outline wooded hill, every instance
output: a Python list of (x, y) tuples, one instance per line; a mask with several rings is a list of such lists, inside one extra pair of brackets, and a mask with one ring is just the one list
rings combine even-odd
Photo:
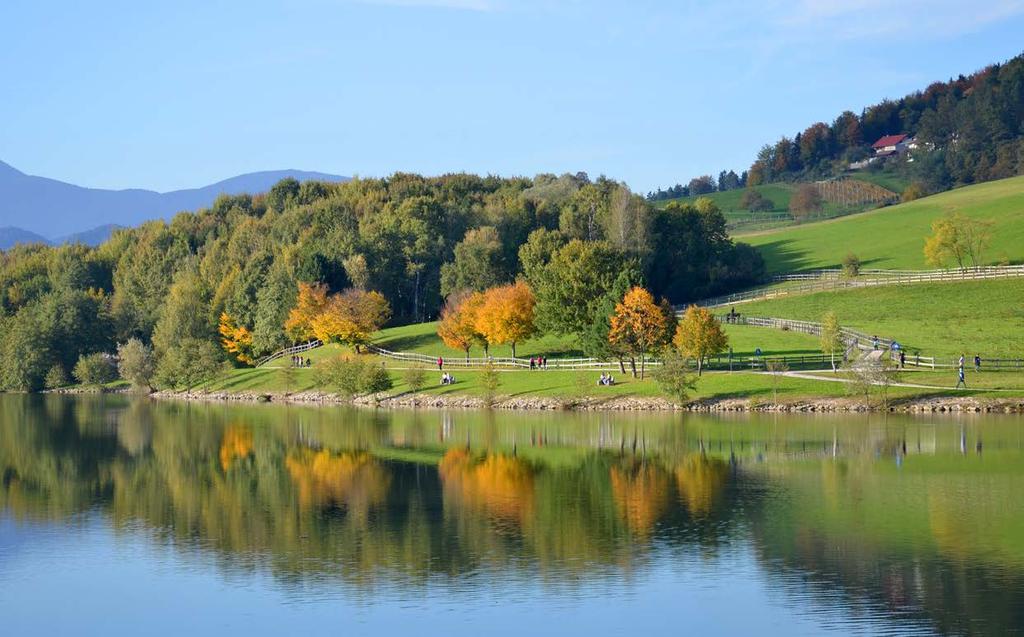
[[(763, 278), (763, 262), (756, 250), (728, 239), (724, 217), (709, 200), (657, 209), (619, 183), (602, 177), (592, 182), (585, 174), (511, 179), (456, 174), (433, 178), (399, 173), (385, 179), (362, 179), (344, 183), (281, 181), (265, 195), (222, 196), (211, 208), (119, 231), (99, 247), (22, 245), (0, 255), (0, 387), (34, 389), (66, 377), (81, 355), (112, 350), (132, 337), (154, 346), (156, 360), (174, 354), (181, 362), (229, 357), (219, 348), (218, 319), (228, 313), (233, 327), (251, 331), (254, 357), (290, 343), (283, 326), (296, 300), (299, 282), (322, 283), (335, 292), (351, 288), (381, 292), (389, 304), (393, 323), (400, 324), (435, 318), (446, 295), (469, 290), (481, 290), (520, 277), (566, 286), (567, 290), (539, 298), (580, 298), (580, 307), (557, 308), (606, 322), (608, 312), (590, 311), (616, 301), (630, 285), (643, 282), (657, 295), (677, 304), (751, 285)], [(563, 267), (568, 271), (536, 274)]]

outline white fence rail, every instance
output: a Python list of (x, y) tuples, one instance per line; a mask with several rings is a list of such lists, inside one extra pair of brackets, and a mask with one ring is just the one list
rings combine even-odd
[(986, 266), (957, 269), (921, 271), (879, 270), (862, 270), (857, 277), (844, 277), (841, 270), (821, 270), (776, 276), (771, 279), (776, 283), (796, 283), (788, 286), (770, 285), (699, 301), (696, 305), (711, 308), (812, 292), (889, 285), (993, 279), (1024, 277), (1024, 265), (1008, 266)]
[(303, 344), (283, 349), (258, 359), (255, 364), (255, 367), (259, 367), (267, 363), (282, 357), (296, 354), (314, 349), (322, 346), (324, 344), (319, 340), (313, 340)]

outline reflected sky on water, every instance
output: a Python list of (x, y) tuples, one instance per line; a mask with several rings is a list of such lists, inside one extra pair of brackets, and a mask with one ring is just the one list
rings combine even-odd
[(162, 403), (113, 397), (0, 396), (0, 625), (25, 633), (213, 632), (387, 634), (411, 629), (433, 634), (632, 634), (638, 630), (730, 634), (1004, 634), (1024, 631), (1024, 506), (1024, 419), (1009, 416), (933, 417), (526, 413), (359, 410), (289, 406)]

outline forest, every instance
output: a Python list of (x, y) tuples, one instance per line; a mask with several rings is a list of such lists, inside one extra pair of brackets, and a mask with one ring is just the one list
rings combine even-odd
[[(34, 390), (65, 385), (71, 376), (101, 378), (105, 368), (130, 359), (137, 372), (163, 386), (192, 385), (194, 375), (222, 365), (244, 365), (316, 331), (307, 320), (294, 330), (300, 287), (324, 307), (373, 314), (366, 324), (404, 324), (437, 318), (446, 300), (518, 281), (528, 282), (537, 298), (537, 323), (549, 330), (577, 335), (584, 350), (606, 356), (611, 312), (631, 287), (644, 284), (655, 297), (676, 305), (758, 283), (764, 277), (764, 263), (757, 250), (729, 239), (724, 217), (710, 200), (670, 204), (660, 211), (623, 184), (603, 177), (593, 180), (583, 173), (516, 178), (451, 174), (433, 178), (401, 173), (380, 179), (357, 179), (344, 184), (283, 180), (263, 195), (222, 196), (209, 208), (119, 231), (99, 247), (22, 245), (0, 254), (0, 390)], [(322, 328), (336, 335), (356, 328), (336, 322)]]
[(887, 99), (863, 109), (859, 115), (849, 110), (842, 112), (831, 122), (817, 122), (800, 131), (763, 146), (749, 169), (738, 175), (733, 171), (722, 171), (717, 180), (707, 175), (693, 178), (687, 183), (659, 189), (646, 195), (652, 202), (769, 183), (812, 181), (837, 177), (847, 172), (851, 164), (872, 157), (872, 143), (886, 135), (904, 134), (917, 139), (917, 149), (908, 155), (873, 164), (868, 169), (893, 171), (922, 194), (937, 193), (954, 187), (1024, 174), (1024, 57), (1023, 53), (1002, 64), (995, 64), (967, 76), (962, 75), (945, 82), (934, 82), (926, 88), (897, 99)]

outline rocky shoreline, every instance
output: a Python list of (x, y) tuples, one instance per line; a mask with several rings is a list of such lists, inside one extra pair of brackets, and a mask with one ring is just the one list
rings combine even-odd
[[(489, 407), (501, 410), (596, 411), (637, 412), (642, 411), (822, 413), (892, 412), (901, 413), (1024, 413), (1024, 398), (995, 399), (966, 397), (904, 399), (890, 402), (887, 406), (877, 405), (867, 406), (857, 400), (846, 398), (826, 398), (786, 401), (777, 403), (731, 398), (697, 400), (683, 404), (664, 398), (652, 397), (576, 398), (532, 397), (504, 397), (498, 396)], [(416, 394), (377, 397), (365, 396), (349, 399), (330, 393), (313, 391), (288, 394), (268, 392), (182, 392), (163, 391), (150, 394), (151, 398), (205, 402), (231, 402), (333, 405), (353, 404), (365, 407), (439, 409), (485, 409), (488, 405), (483, 398), (472, 396), (439, 396)]]

